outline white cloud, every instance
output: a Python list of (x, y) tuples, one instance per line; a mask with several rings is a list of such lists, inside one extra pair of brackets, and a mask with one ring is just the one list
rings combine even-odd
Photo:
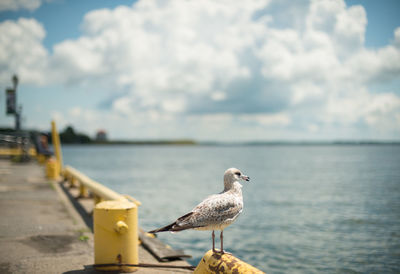
[(188, 95), (211, 94), (215, 87), (223, 90), (235, 79), (244, 79), (249, 78), (250, 73), (248, 68), (242, 64), (238, 55), (244, 49), (255, 43), (252, 32), (261, 27), (252, 21), (252, 13), (263, 3), (258, 1), (250, 1), (244, 6), (236, 4), (225, 5), (209, 1), (199, 3), (192, 1), (187, 2), (173, 1), (162, 5), (155, 1), (142, 1), (130, 7), (119, 7), (112, 11), (105, 9), (91, 12), (86, 15), (82, 27), (85, 35), (77, 40), (60, 43), (54, 47), (53, 66), (60, 67), (63, 71), (59, 79), (69, 83), (85, 81), (89, 78), (106, 78), (117, 85), (131, 87), (131, 93), (139, 107), (150, 108), (163, 108), (167, 111), (171, 110), (171, 97), (180, 104), (174, 111), (184, 111), (184, 101), (190, 100)]
[(132, 114), (132, 106), (131, 108), (132, 100), (128, 97), (122, 97), (115, 100), (112, 105), (112, 109), (118, 112), (119, 113), (127, 115)]
[[(392, 43), (379, 49), (369, 49), (364, 46), (367, 17), (363, 6), (347, 6), (343, 0), (310, 1), (307, 8), (304, 2), (296, 8), (288, 10), (277, 2), (263, 1), (165, 1), (146, 0), (137, 2), (130, 7), (121, 6), (112, 10), (106, 9), (92, 11), (85, 15), (82, 25), (82, 36), (74, 40), (67, 40), (55, 45), (51, 55), (41, 45), (46, 31), (36, 20), (21, 19), (17, 22), (9, 21), (1, 23), (0, 65), (6, 68), (0, 75), (0, 81), (10, 77), (10, 72), (20, 73), (24, 81), (35, 83), (51, 82), (72, 85), (104, 85), (120, 92), (123, 96), (115, 97), (106, 111), (72, 109), (68, 117), (83, 125), (90, 127), (89, 123), (108, 123), (117, 133), (138, 134), (135, 130), (116, 125), (124, 121), (139, 128), (142, 134), (163, 135), (167, 131), (206, 138), (208, 134), (234, 132), (235, 121), (253, 129), (256, 133), (269, 135), (268, 130), (274, 129), (274, 137), (279, 133), (300, 136), (305, 132), (315, 135), (334, 132), (333, 127), (346, 128), (362, 124), (365, 128), (359, 130), (359, 136), (363, 137), (363, 131), (379, 127), (384, 132), (398, 132), (400, 90), (375, 90), (370, 87), (400, 79), (400, 27), (395, 30)], [(289, 20), (283, 20), (281, 11), (292, 16)], [(354, 136), (354, 131), (349, 132), (349, 137)]]
[(304, 81), (300, 82), (297, 82), (291, 87), (293, 95), (292, 96), (292, 103), (295, 104), (299, 104), (311, 98), (315, 100), (322, 97), (324, 92), (321, 87), (312, 82)]
[(185, 101), (180, 98), (176, 99), (167, 99), (162, 102), (162, 108), (167, 112), (177, 113), (182, 112), (185, 110)]
[(367, 105), (364, 116), (366, 121), (370, 126), (379, 128), (380, 129), (390, 129), (396, 126), (399, 132), (400, 130), (400, 121), (395, 117), (399, 115), (400, 103), (400, 98), (392, 93), (382, 94), (374, 95), (371, 99), (371, 103)]
[(338, 47), (342, 54), (347, 55), (355, 50), (359, 49), (364, 44), (367, 21), (365, 10), (362, 6), (353, 6), (347, 9), (344, 9), (336, 15), (337, 19), (334, 30), (336, 47)]
[(94, 77), (101, 74), (106, 71), (103, 61), (103, 56), (98, 52), (96, 50), (97, 45), (85, 37), (84, 37), (76, 41), (66, 41), (54, 47), (54, 54), (51, 59), (51, 67), (58, 68), (55, 72), (54, 76), (57, 77), (59, 81), (68, 81), (71, 83), (84, 79), (87, 77)]
[(16, 11), (22, 9), (26, 9), (31, 11), (35, 10), (40, 7), (40, 5), (45, 1), (39, 0), (2, 0), (0, 3), (0, 11), (8, 11), (8, 10), (12, 11)]
[(40, 84), (47, 81), (45, 73), (48, 59), (48, 54), (42, 43), (46, 33), (42, 25), (34, 19), (29, 19), (21, 18), (16, 21), (5, 21), (0, 24), (0, 67), (2, 68), (0, 72), (0, 83), (8, 83), (12, 74), (17, 73), (22, 83), (29, 83)]
[(211, 94), (211, 99), (215, 101), (221, 101), (225, 100), (227, 96), (225, 92), (220, 91), (216, 91)]
[(376, 50), (361, 49), (345, 62), (344, 68), (347, 73), (347, 80), (355, 80), (362, 84), (367, 84), (373, 82), (383, 82), (399, 78), (400, 72), (400, 48), (392, 45), (387, 46)]
[(375, 94), (371, 94), (364, 90), (359, 90), (357, 91), (352, 91), (349, 96), (331, 97), (324, 112), (320, 113), (320, 120), (326, 125), (342, 125), (347, 127), (359, 122), (363, 122), (371, 128), (390, 132), (393, 131), (400, 133), (400, 123), (396, 120), (396, 116), (400, 111), (400, 97), (392, 93)]
[(82, 111), (83, 110), (79, 107), (73, 107), (73, 108), (69, 110), (69, 113), (71, 116), (78, 117), (81, 115)]
[(244, 121), (249, 122), (256, 122), (261, 125), (264, 126), (286, 126), (290, 124), (291, 122), (291, 118), (285, 113), (278, 113), (274, 114), (256, 114), (250, 115), (248, 114), (240, 116), (239, 118)]
[(393, 43), (396, 48), (400, 48), (400, 27), (396, 28), (396, 29), (394, 33), (394, 43)]

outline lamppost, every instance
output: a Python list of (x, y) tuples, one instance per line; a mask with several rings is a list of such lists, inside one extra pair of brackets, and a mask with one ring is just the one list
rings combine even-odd
[[(22, 109), (22, 106), (17, 106), (17, 101), (15, 98), (16, 101), (15, 104), (16, 108), (15, 113), (15, 128), (18, 132), (20, 129), (20, 121)], [(16, 98), (17, 91), (18, 79), (17, 75), (13, 75), (12, 79), (14, 91), (15, 93), (15, 97)]]
[(13, 75), (12, 79), (13, 87), (14, 88), (7, 88), (6, 90), (7, 104), (7, 109), (6, 113), (10, 115), (14, 115), (15, 117), (15, 128), (18, 132), (20, 129), (20, 121), (22, 110), (22, 106), (17, 106), (17, 96), (16, 92), (17, 92), (18, 79), (17, 75)]

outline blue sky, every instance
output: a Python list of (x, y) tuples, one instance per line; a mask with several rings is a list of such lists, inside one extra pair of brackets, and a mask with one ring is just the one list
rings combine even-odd
[[(339, 0), (305, 1), (241, 1), (233, 4), (222, 1), (69, 1), (20, 0), (0, 3), (0, 86), (2, 90), (11, 85), (11, 74), (18, 73), (20, 81), (17, 100), (23, 107), (23, 127), (48, 129), (51, 118), (55, 119), (61, 129), (70, 123), (79, 130), (93, 136), (98, 129), (106, 129), (111, 138), (153, 139), (190, 138), (198, 140), (238, 141), (259, 140), (400, 140), (400, 32), (400, 1), (343, 1)], [(14, 118), (5, 115), (5, 93), (0, 92), (0, 126), (13, 126)]]

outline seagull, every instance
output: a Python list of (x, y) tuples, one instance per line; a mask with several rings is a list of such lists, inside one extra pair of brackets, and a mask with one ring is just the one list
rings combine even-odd
[(239, 182), (241, 180), (248, 181), (251, 179), (236, 168), (228, 168), (224, 174), (224, 190), (218, 194), (211, 195), (205, 199), (188, 213), (180, 217), (172, 223), (166, 226), (150, 231), (148, 233), (155, 233), (167, 231), (176, 232), (189, 229), (202, 230), (212, 230), (212, 249), (214, 253), (218, 253), (215, 249), (215, 230), (220, 230), (220, 237), (221, 249), (219, 253), (224, 254), (223, 245), (223, 230), (235, 221), (243, 209), (243, 199), (241, 190), (242, 186)]

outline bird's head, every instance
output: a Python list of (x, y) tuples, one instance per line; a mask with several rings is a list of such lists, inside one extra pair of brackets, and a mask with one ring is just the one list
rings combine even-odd
[(229, 189), (235, 181), (236, 182), (237, 182), (241, 180), (248, 181), (250, 180), (250, 178), (242, 173), (239, 169), (235, 168), (230, 168), (226, 170), (224, 174), (224, 181), (225, 189)]

